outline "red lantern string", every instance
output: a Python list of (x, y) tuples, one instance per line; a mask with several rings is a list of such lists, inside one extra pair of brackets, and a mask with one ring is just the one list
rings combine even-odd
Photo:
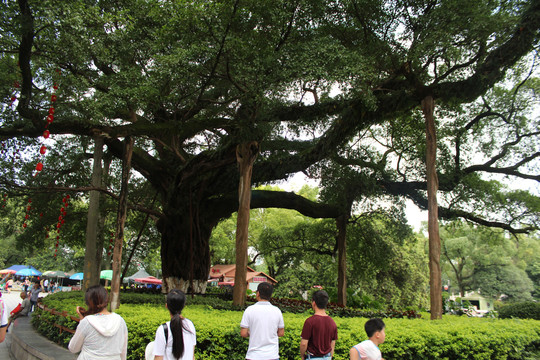
[[(26, 209), (25, 218), (25, 219), (22, 226), (23, 226), (24, 229), (27, 228), (27, 221), (30, 217), (30, 213), (32, 209), (31, 205), (27, 205)], [(32, 203), (32, 199), (30, 197), (28, 200), (28, 204), (30, 204)], [(6, 194), (5, 196), (7, 196)]]
[[(57, 234), (60, 234), (61, 231), (61, 227), (65, 224), (65, 221), (67, 213), (66, 208), (67, 208), (69, 204), (68, 203), (70, 196), (71, 195), (66, 195), (62, 200), (62, 204), (59, 211), (60, 213), (57, 224), (56, 223)], [(55, 250), (54, 257), (58, 256), (57, 255), (57, 251), (59, 246), (60, 235), (56, 236)]]
[[(51, 97), (51, 104), (48, 111), (48, 115), (46, 117), (45, 131), (43, 133), (43, 139), (48, 139), (50, 135), (50, 131), (47, 129), (49, 125), (53, 123), (55, 110), (54, 105), (58, 98), (56, 93), (58, 86), (56, 81), (53, 86)], [(40, 161), (36, 166), (36, 170), (37, 172), (33, 175), (35, 176), (41, 171), (43, 170), (43, 165)], [(48, 148), (44, 145), (42, 145), (39, 150), (40, 156), (45, 154)], [(56, 71), (58, 75), (62, 72), (58, 69)]]
[[(10, 98), (11, 102), (9, 106), (12, 107), (16, 100), (17, 100), (17, 96), (16, 95), (17, 91), (16, 89)], [(20, 85), (18, 81), (15, 81), (13, 85), (17, 89), (21, 86)]]
[(108, 256), (110, 257), (112, 253), (113, 246), (114, 240), (114, 232), (111, 232), (110, 234), (111, 238), (110, 236), (110, 242), (108, 250), (107, 255)]

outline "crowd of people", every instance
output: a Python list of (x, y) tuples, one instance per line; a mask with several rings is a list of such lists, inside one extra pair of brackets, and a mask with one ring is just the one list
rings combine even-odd
[(9, 293), (16, 287), (22, 289), (23, 292), (27, 292), (30, 290), (33, 283), (38, 282), (41, 286), (43, 288), (43, 292), (49, 293), (53, 293), (59, 290), (59, 285), (57, 281), (51, 280), (47, 278), (40, 278), (38, 277), (34, 280), (30, 280), (29, 277), (19, 277), (12, 275), (7, 275), (5, 279), (2, 280), (3, 284), (3, 288)]
[[(246, 309), (243, 315), (240, 325), (240, 336), (249, 337), (249, 343), (245, 359), (256, 360), (279, 359), (279, 337), (283, 336), (285, 332), (284, 322), (281, 310), (270, 303), (273, 288), (270, 283), (260, 283), (257, 289), (256, 296), (257, 302)], [(334, 356), (335, 344), (338, 338), (338, 331), (336, 323), (325, 311), (330, 297), (323, 289), (313, 292), (312, 299), (312, 307), (315, 314), (305, 320), (301, 334), (300, 347), (300, 356), (302, 360), (308, 359), (312, 360), (319, 359), (329, 360)], [(369, 339), (362, 342), (352, 347), (349, 354), (351, 360), (383, 360), (379, 345), (385, 341), (385, 323), (380, 319), (376, 318), (366, 321), (365, 330)]]
[[(127, 356), (128, 332), (126, 324), (122, 317), (107, 310), (108, 300), (107, 290), (100, 285), (89, 287), (85, 294), (85, 302), (88, 308), (76, 307), (80, 320), (75, 333), (68, 345), (69, 350), (74, 353), (80, 352), (77, 360), (125, 360)], [(279, 359), (279, 338), (285, 335), (285, 326), (281, 310), (270, 303), (273, 288), (270, 283), (260, 283), (256, 292), (257, 303), (245, 308), (240, 325), (240, 336), (250, 339), (245, 359), (252, 360), (266, 360)], [(156, 328), (155, 340), (148, 344), (145, 351), (146, 360), (195, 360), (196, 331), (192, 322), (181, 315), (187, 298), (182, 291), (174, 289), (168, 293), (165, 305), (170, 314), (170, 320)], [(301, 359), (320, 359), (329, 360), (333, 357), (338, 334), (337, 324), (325, 311), (329, 300), (328, 294), (323, 290), (318, 290), (312, 294), (312, 307), (315, 314), (305, 320), (301, 335), (299, 350)], [(365, 322), (365, 329), (368, 339), (351, 347), (349, 354), (351, 360), (383, 360), (379, 347), (385, 340), (385, 324), (381, 319), (375, 318)], [(6, 311), (0, 298), (0, 314), (2, 314), (0, 332), (0, 343), (4, 339), (6, 330), (15, 318), (28, 315), (36, 303), (39, 292), (45, 290), (44, 284), (35, 283), (29, 293), (21, 291), (22, 303), (14, 311), (8, 321)]]

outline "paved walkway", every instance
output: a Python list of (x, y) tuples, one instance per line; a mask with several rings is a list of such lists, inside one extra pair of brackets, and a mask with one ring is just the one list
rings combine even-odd
[[(11, 352), (11, 344), (13, 340), (14, 323), (10, 325), (9, 331), (6, 335), (6, 340), (0, 344), (0, 360), (16, 360), (15, 356)], [(10, 294), (6, 291), (2, 291), (2, 299), (7, 308), (9, 313), (14, 309), (22, 302), (20, 290), (12, 290)], [(32, 327), (28, 318), (19, 318), (25, 320), (23, 324), (20, 325), (21, 329), (18, 332), (16, 338), (22, 336), (23, 339), (30, 338), (35, 342), (37, 340), (41, 340), (41, 335), (36, 338), (36, 334)], [(42, 346), (44, 350), (48, 350), (52, 346), (48, 343), (55, 344), (43, 338), (47, 342), (39, 343), (38, 348)], [(40, 293), (39, 297), (47, 296), (47, 293)]]

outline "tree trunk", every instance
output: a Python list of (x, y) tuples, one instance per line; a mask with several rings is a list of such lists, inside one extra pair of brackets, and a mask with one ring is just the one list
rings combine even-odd
[(429, 246), (430, 291), (431, 319), (442, 319), (442, 284), (440, 263), (441, 245), (439, 234), (437, 194), (438, 186), (438, 180), (436, 170), (436, 153), (437, 149), (436, 136), (436, 131), (434, 121), (434, 102), (433, 97), (428, 96), (422, 100), (422, 107), (426, 123), (426, 157), (427, 179), (428, 207), (428, 224)]
[(211, 232), (217, 221), (210, 216), (206, 217), (205, 212), (211, 213), (211, 210), (205, 211), (199, 211), (198, 205), (190, 212), (196, 216), (189, 216), (190, 211), (185, 202), (178, 200), (178, 208), (172, 204), (165, 209), (165, 215), (158, 223), (158, 228), (162, 234), (161, 251), (163, 284), (162, 291), (166, 293), (173, 289), (178, 289), (188, 293), (205, 293), (210, 266), (209, 240)]
[(347, 276), (346, 272), (347, 268), (346, 255), (346, 238), (347, 218), (344, 214), (336, 219), (336, 223), (338, 230), (337, 242), (338, 244), (338, 304), (345, 306), (347, 305)]
[[(89, 203), (86, 233), (86, 247), (83, 274), (84, 272), (83, 286), (83, 290), (87, 289), (91, 286), (99, 284), (100, 273), (102, 254), (102, 245), (98, 247), (99, 213), (100, 191), (94, 190), (89, 193)], [(102, 161), (104, 141), (103, 137), (96, 137), (94, 151), (93, 159), (92, 186), (98, 188), (102, 186)]]
[(124, 227), (127, 214), (127, 196), (131, 165), (131, 160), (133, 151), (134, 139), (131, 137), (126, 137), (125, 142), (125, 151), (122, 169), (122, 181), (119, 199), (118, 212), (116, 227), (116, 235), (113, 256), (113, 274), (111, 284), (111, 311), (118, 309), (119, 305), (120, 280), (122, 268), (121, 269), (122, 250), (124, 238)]
[(238, 145), (236, 152), (240, 175), (239, 184), (239, 205), (237, 221), (236, 240), (236, 260), (235, 283), (233, 291), (233, 305), (244, 305), (246, 298), (247, 278), (246, 280), (248, 240), (248, 229), (250, 217), (251, 181), (253, 165), (259, 150), (257, 141)]

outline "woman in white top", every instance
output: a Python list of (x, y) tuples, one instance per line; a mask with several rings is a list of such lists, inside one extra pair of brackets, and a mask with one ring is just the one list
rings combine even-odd
[(126, 360), (127, 352), (128, 333), (126, 324), (122, 317), (115, 313), (111, 313), (107, 310), (108, 300), (108, 294), (106, 289), (99, 285), (88, 288), (85, 295), (85, 301), (89, 310), (77, 306), (77, 312), (81, 319), (75, 333), (68, 346), (69, 350), (74, 353), (79, 352), (78, 360)]
[(186, 298), (184, 293), (176, 289), (172, 289), (167, 296), (166, 306), (170, 313), (171, 320), (157, 328), (153, 352), (154, 360), (193, 360), (196, 342), (196, 335), (193, 323), (188, 319), (181, 316), (181, 312), (185, 305)]

